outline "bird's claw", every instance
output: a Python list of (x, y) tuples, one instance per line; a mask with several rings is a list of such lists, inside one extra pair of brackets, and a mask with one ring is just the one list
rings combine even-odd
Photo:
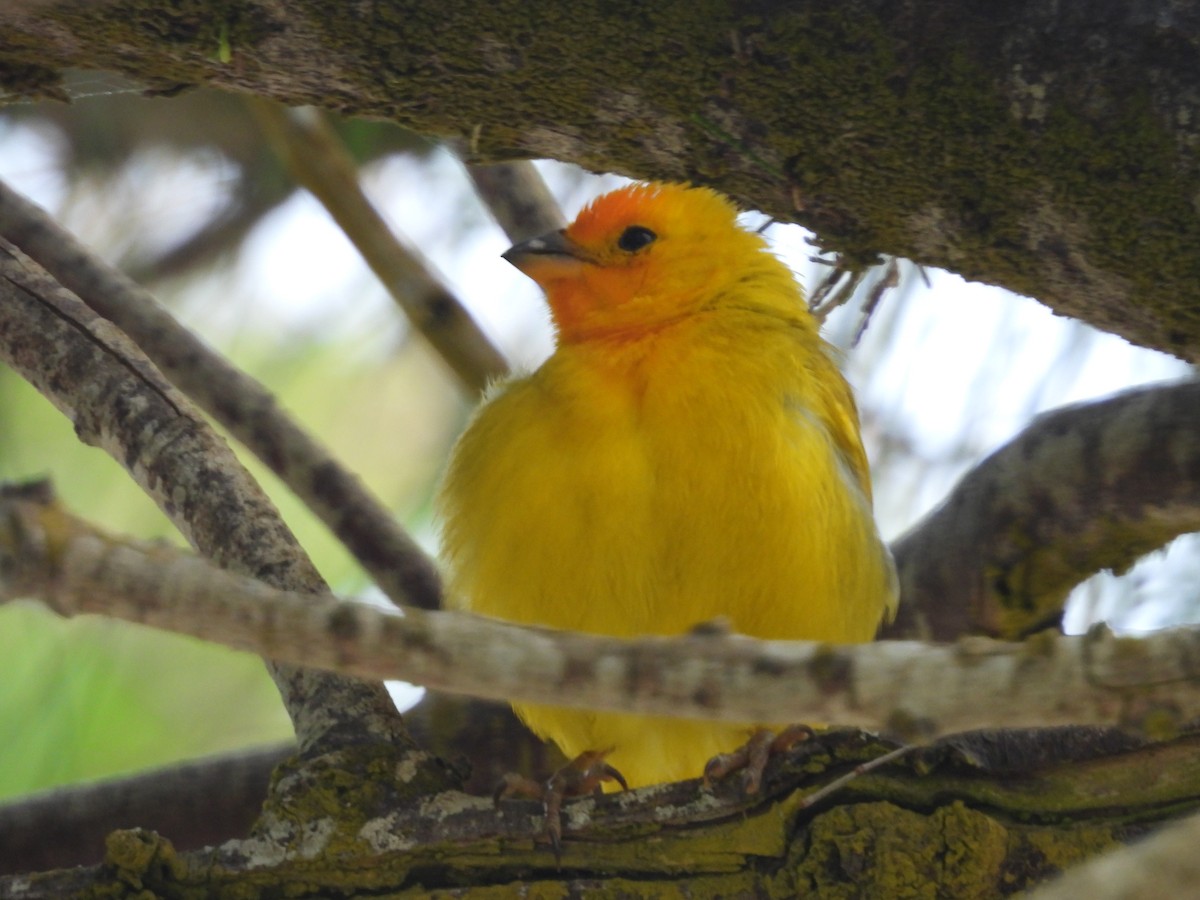
[(628, 785), (620, 772), (604, 761), (613, 748), (600, 751), (585, 751), (558, 770), (543, 783), (511, 772), (504, 776), (493, 793), (495, 804), (508, 797), (517, 796), (540, 800), (544, 806), (545, 832), (557, 857), (561, 856), (562, 824), (562, 804), (566, 800), (600, 793), (602, 784), (608, 780), (617, 783), (627, 791)]
[(737, 771), (741, 771), (743, 790), (746, 794), (753, 795), (759, 791), (764, 771), (770, 760), (774, 757), (788, 752), (798, 744), (811, 738), (816, 733), (810, 726), (796, 724), (777, 733), (763, 728), (757, 729), (745, 743), (729, 753), (719, 754), (708, 761), (703, 772), (704, 787), (710, 787), (713, 781), (720, 780)]

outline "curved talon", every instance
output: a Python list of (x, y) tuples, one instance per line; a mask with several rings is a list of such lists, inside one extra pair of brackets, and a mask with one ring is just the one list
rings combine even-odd
[(756, 729), (746, 743), (730, 752), (713, 756), (704, 767), (703, 783), (706, 788), (710, 787), (713, 781), (720, 780), (734, 772), (741, 771), (744, 793), (752, 795), (759, 791), (765, 769), (771, 758), (787, 753), (797, 745), (813, 737), (815, 733), (810, 726), (797, 724), (790, 726), (777, 734), (765, 728)]
[(623, 790), (629, 790), (629, 787), (623, 775), (616, 769), (605, 762), (602, 767), (601, 781), (613, 781), (619, 784)]
[(731, 772), (744, 768), (749, 757), (744, 745), (728, 753), (718, 754), (709, 759), (703, 771), (702, 781), (705, 788), (711, 787), (713, 781), (721, 780)]
[(560, 817), (564, 800), (601, 793), (603, 781), (613, 781), (628, 791), (627, 781), (619, 771), (604, 761), (613, 748), (598, 751), (585, 751), (558, 770), (542, 784), (520, 774), (510, 773), (503, 776), (493, 793), (493, 799), (496, 804), (508, 797), (517, 796), (541, 800), (544, 809), (545, 831), (557, 858), (561, 856), (562, 821)]
[(509, 797), (517, 796), (532, 799), (542, 799), (544, 788), (540, 783), (517, 773), (505, 773), (497, 784), (492, 795), (494, 805), (498, 806), (500, 801)]
[(797, 745), (811, 739), (816, 736), (816, 732), (812, 727), (802, 724), (792, 724), (778, 734), (772, 743), (771, 751), (773, 755), (789, 752)]

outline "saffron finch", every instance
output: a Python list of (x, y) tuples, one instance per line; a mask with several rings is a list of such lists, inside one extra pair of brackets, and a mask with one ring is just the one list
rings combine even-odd
[[(453, 450), (439, 498), (450, 605), (499, 619), (614, 636), (679, 635), (720, 616), (737, 632), (763, 638), (865, 643), (897, 604), (893, 564), (872, 517), (869, 475), (853, 397), (788, 268), (770, 252), (762, 237), (739, 226), (733, 202), (709, 188), (651, 182), (627, 186), (594, 200), (567, 229), (514, 246), (504, 257), (544, 289), (553, 319), (557, 349), (536, 372), (495, 384)], [(611, 748), (606, 758), (634, 786), (699, 776), (707, 760), (742, 744), (759, 723), (707, 722), (517, 703), (516, 712), (539, 736), (553, 740), (569, 758)]]

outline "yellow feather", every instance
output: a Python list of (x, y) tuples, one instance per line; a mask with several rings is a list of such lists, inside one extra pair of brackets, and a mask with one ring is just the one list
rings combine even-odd
[[(808, 312), (792, 275), (756, 235), (737, 227), (733, 205), (713, 191), (676, 185), (636, 185), (598, 199), (564, 234), (570, 255), (513, 260), (546, 289), (560, 338), (555, 354), (535, 372), (493, 388), (453, 452), (439, 497), (450, 604), (495, 618), (610, 635), (679, 634), (720, 615), (738, 632), (765, 638), (868, 642), (896, 603), (894, 569), (871, 516), (869, 479), (852, 395)], [(608, 760), (635, 785), (698, 776), (707, 759), (745, 741), (752, 724), (725, 724), (516, 704), (517, 711), (536, 733), (554, 740), (568, 756), (614, 746)], [(650, 230), (653, 242), (630, 252), (618, 244), (631, 225)]]

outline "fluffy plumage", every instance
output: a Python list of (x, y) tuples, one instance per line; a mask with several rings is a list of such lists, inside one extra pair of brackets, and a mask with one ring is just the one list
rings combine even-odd
[[(629, 185), (592, 202), (567, 230), (515, 247), (505, 256), (544, 288), (557, 332), (557, 350), (535, 373), (496, 384), (455, 447), (439, 498), (450, 604), (496, 618), (610, 635), (677, 634), (722, 615), (741, 633), (767, 638), (867, 642), (896, 603), (894, 571), (872, 518), (869, 477), (854, 400), (788, 269), (770, 253), (761, 237), (738, 226), (734, 205), (713, 190), (670, 184)], [(603, 713), (519, 704), (514, 708), (539, 735), (553, 739), (570, 758), (586, 750), (614, 747), (608, 760), (634, 785), (698, 776), (707, 758), (743, 743), (753, 726)]]

